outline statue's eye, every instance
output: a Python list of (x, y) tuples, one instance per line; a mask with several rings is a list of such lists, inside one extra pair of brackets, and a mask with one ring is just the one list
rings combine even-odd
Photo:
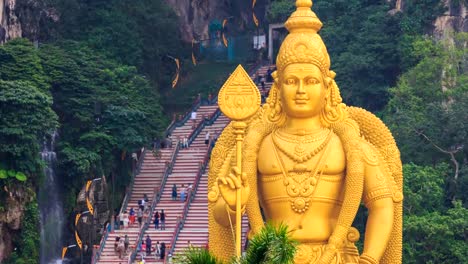
[(309, 85), (314, 85), (319, 83), (320, 82), (316, 79), (314, 78), (310, 78), (308, 79), (307, 79), (306, 83)]
[(294, 85), (296, 82), (296, 80), (292, 78), (286, 80), (286, 84), (290, 85)]

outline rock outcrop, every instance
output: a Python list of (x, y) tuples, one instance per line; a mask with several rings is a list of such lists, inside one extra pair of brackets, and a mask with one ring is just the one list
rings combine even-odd
[(104, 176), (101, 180), (94, 181), (90, 186), (88, 192), (86, 192), (86, 187), (83, 187), (77, 198), (77, 205), (75, 209), (76, 212), (85, 212), (89, 210), (86, 200), (88, 198), (90, 203), (94, 209), (94, 216), (89, 213), (83, 214), (79, 221), (77, 229), (84, 246), (90, 251), (92, 250), (92, 245), (99, 244), (103, 228), (108, 220), (110, 219), (110, 213), (108, 205), (107, 186)]
[(31, 41), (35, 41), (39, 39), (41, 21), (50, 18), (56, 20), (57, 16), (54, 14), (53, 9), (47, 9), (44, 4), (43, 0), (0, 0), (0, 44), (14, 38), (23, 37), (30, 39)]
[(447, 9), (445, 13), (437, 18), (434, 23), (434, 27), (433, 34), (436, 38), (443, 38), (452, 32), (468, 32), (468, 19), (467, 14), (468, 12), (467, 7), (464, 1), (454, 0), (444, 0), (444, 4)]
[(13, 239), (19, 232), (21, 228), (21, 223), (27, 203), (31, 202), (34, 198), (34, 194), (28, 189), (22, 186), (11, 186), (9, 189), (5, 184), (0, 191), (0, 200), (1, 204), (0, 209), (0, 263), (11, 254), (13, 247)]

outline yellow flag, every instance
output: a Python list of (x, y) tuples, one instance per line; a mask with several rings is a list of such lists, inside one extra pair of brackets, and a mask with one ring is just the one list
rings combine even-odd
[(80, 218), (81, 214), (82, 213), (78, 213), (75, 218), (75, 228), (77, 226), (79, 218)]
[(228, 47), (228, 41), (225, 35), (225, 30), (224, 30), (228, 20), (226, 19), (224, 19), (222, 25), (222, 29), (223, 29), (222, 33), (222, 37), (223, 43), (225, 46), (226, 47)]
[(193, 65), (195, 65), (196, 67), (197, 63), (196, 58), (194, 52), (194, 45), (195, 39), (192, 39), (192, 61)]
[(87, 196), (86, 201), (88, 209), (93, 216), (94, 214), (94, 209), (91, 203), (88, 198)]
[(179, 59), (176, 58), (174, 59), (177, 67), (176, 72), (176, 74), (173, 81), (172, 82), (172, 88), (176, 88), (175, 87), (177, 84), (179, 78), (180, 68), (180, 64)]
[(93, 182), (90, 180), (88, 180), (86, 184), (86, 192), (88, 192), (91, 184)]
[(68, 247), (63, 247), (62, 250), (62, 260), (63, 260), (67, 251)]
[(75, 231), (75, 235), (76, 241), (78, 245), (80, 247), (80, 251), (82, 248), (82, 242), (77, 232), (78, 231)]
[(253, 17), (253, 20), (256, 26), (258, 27), (259, 26), (259, 22), (254, 12), (252, 13)]

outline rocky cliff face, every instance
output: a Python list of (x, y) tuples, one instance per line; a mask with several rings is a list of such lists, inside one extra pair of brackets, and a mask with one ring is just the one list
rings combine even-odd
[(92, 245), (99, 244), (101, 237), (101, 232), (106, 223), (110, 218), (110, 213), (108, 205), (107, 186), (104, 176), (102, 180), (93, 182), (90, 186), (87, 194), (84, 186), (77, 197), (77, 205), (75, 209), (76, 212), (83, 212), (88, 211), (88, 207), (86, 201), (87, 196), (94, 209), (94, 215), (84, 214), (80, 219), (77, 229), (83, 243), (83, 245), (87, 245), (87, 250), (91, 252), (92, 250)]
[[(253, 25), (252, 18), (252, 12), (251, 1), (221, 0), (165, 0), (168, 5), (173, 8), (173, 9), (179, 18), (179, 27), (184, 41), (191, 42), (194, 37), (197, 40), (209, 38), (209, 26), (212, 21), (217, 20), (221, 22), (225, 19), (229, 20), (228, 24), (230, 29), (243, 30), (249, 23)], [(270, 0), (258, 0), (256, 6), (256, 14), (259, 19), (263, 18), (265, 11), (265, 6)]]
[(19, 231), (21, 227), (21, 220), (22, 220), (26, 204), (32, 201), (34, 197), (33, 193), (27, 189), (21, 186), (13, 186), (9, 188), (6, 185), (2, 187), (0, 200), (1, 204), (0, 209), (0, 264), (4, 258), (9, 256), (13, 249), (13, 238)]
[(433, 34), (438, 38), (442, 38), (454, 31), (457, 32), (468, 32), (468, 26), (467, 7), (465, 1), (455, 0), (444, 0), (444, 3), (447, 9), (447, 10), (443, 15), (438, 17), (434, 23), (434, 29)]
[[(426, 32), (433, 35), (437, 38), (441, 38), (445, 37), (452, 32), (468, 32), (468, 27), (467, 6), (466, 1), (454, 0), (441, 0), (446, 8), (445, 13), (436, 19), (433, 24), (433, 28), (432, 32)], [(395, 8), (394, 11), (396, 12), (404, 10), (406, 0), (393, 0)]]
[(24, 37), (33, 41), (38, 40), (41, 21), (46, 18), (53, 18), (55, 17), (51, 9), (46, 9), (44, 2), (41, 0), (0, 0), (0, 44), (13, 38)]

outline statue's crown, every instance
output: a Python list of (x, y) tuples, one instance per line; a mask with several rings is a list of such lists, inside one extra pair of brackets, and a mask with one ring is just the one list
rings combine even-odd
[(311, 9), (313, 4), (311, 0), (296, 0), (296, 11), (292, 13), (288, 20), (285, 22), (285, 26), (290, 33), (286, 37), (281, 46), (277, 57), (276, 64), (280, 73), (287, 65), (295, 63), (311, 63), (319, 67), (324, 75), (328, 76), (333, 75), (330, 71), (330, 59), (326, 47), (318, 33), (322, 26), (322, 23), (316, 15)]

